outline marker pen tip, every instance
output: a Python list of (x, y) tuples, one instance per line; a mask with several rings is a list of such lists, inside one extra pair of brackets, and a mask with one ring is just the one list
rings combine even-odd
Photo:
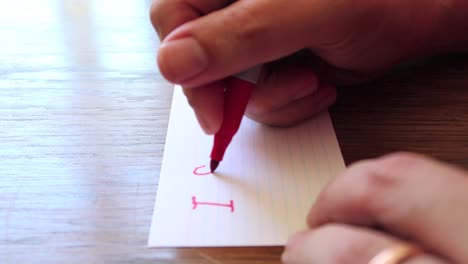
[(220, 162), (212, 159), (210, 163), (210, 167), (211, 173), (213, 173), (219, 165)]

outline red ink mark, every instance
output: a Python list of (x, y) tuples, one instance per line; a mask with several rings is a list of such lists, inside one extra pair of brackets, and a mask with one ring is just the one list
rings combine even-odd
[(229, 200), (231, 201), (227, 204), (218, 203), (206, 202), (197, 202), (195, 196), (192, 196), (192, 205), (193, 205), (192, 209), (194, 210), (196, 209), (198, 205), (204, 205), (215, 206), (226, 207), (230, 208), (230, 211), (233, 212), (234, 212), (234, 204), (233, 200)]
[(198, 172), (198, 170), (206, 167), (207, 166), (204, 165), (196, 167), (193, 171), (193, 174), (199, 176), (203, 176), (211, 174), (211, 172), (210, 171), (206, 172)]

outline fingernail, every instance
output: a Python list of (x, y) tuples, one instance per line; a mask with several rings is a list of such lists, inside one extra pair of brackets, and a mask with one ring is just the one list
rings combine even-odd
[(294, 97), (293, 99), (296, 100), (301, 99), (316, 92), (318, 88), (318, 80), (315, 74), (308, 74), (308, 76), (307, 77), (311, 79), (307, 81), (307, 84), (302, 87)]
[(172, 40), (162, 44), (160, 47), (158, 55), (158, 63), (162, 74), (171, 82), (178, 83), (194, 76), (200, 73), (207, 67), (208, 63), (207, 57), (204, 51), (197, 41), (193, 38), (189, 37), (180, 39)]

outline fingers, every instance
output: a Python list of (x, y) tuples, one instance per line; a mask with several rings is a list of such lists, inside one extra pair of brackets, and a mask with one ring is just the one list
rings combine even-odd
[[(390, 248), (396, 244), (404, 242), (396, 238), (370, 229), (337, 224), (329, 224), (318, 228), (300, 232), (291, 237), (286, 246), (282, 259), (285, 264), (327, 263), (328, 264), (354, 264), (369, 263), (372, 258), (384, 250)], [(400, 264), (437, 264), (448, 263), (447, 261), (426, 253), (423, 253), (419, 255), (410, 257)]]
[[(318, 27), (317, 23), (307, 21), (312, 18), (316, 18), (320, 8), (316, 2), (303, 0), (293, 5), (286, 1), (257, 0), (259, 1), (240, 1), (185, 24), (172, 32), (162, 43), (158, 56), (158, 64), (163, 75), (170, 81), (189, 87), (198, 86), (241, 71), (255, 65), (283, 57), (304, 48), (308, 41), (304, 40), (314, 33), (314, 27)], [(186, 58), (173, 60), (174, 56), (183, 56)]]
[(468, 180), (466, 172), (431, 159), (413, 154), (404, 154), (398, 153), (374, 160), (357, 163), (351, 167), (322, 191), (308, 216), (308, 222), (311, 227), (315, 227), (331, 221), (351, 224), (370, 225), (375, 225), (398, 235), (418, 242), (442, 255), (450, 257), (455, 261), (461, 263), (468, 262), (468, 254), (465, 249), (468, 242), (468, 234), (466, 202), (468, 198)]
[[(275, 126), (288, 126), (293, 125), (311, 117), (316, 114), (326, 109), (336, 101), (336, 88), (327, 85), (317, 88), (319, 90), (310, 92), (310, 88), (307, 88), (303, 90), (291, 88), (291, 90), (283, 88), (288, 84), (278, 82), (271, 85), (272, 89), (282, 89), (286, 96), (275, 102), (265, 103), (265, 105), (260, 105), (256, 106), (252, 105), (248, 105), (246, 115), (250, 118), (264, 124)], [(295, 98), (293, 96), (303, 95), (301, 93), (311, 92), (310, 95), (305, 95), (304, 97), (287, 102), (287, 99)], [(286, 102), (288, 103), (275, 109), (274, 106), (279, 105)]]
[(150, 11), (150, 19), (161, 40), (177, 27), (187, 22), (195, 19), (203, 15), (223, 7), (227, 4), (228, 0), (153, 0), (153, 2)]
[(318, 78), (314, 72), (308, 68), (301, 65), (293, 64), (281, 64), (280, 66), (274, 67), (264, 67), (264, 71), (265, 73), (252, 93), (249, 103), (249, 108), (247, 111), (253, 115), (257, 115), (264, 112), (271, 112), (272, 110), (276, 110), (290, 103), (295, 100), (301, 99), (316, 92), (319, 87), (319, 82)]
[(222, 123), (223, 115), (224, 96), (225, 84), (221, 80), (210, 84), (198, 87), (196, 89), (188, 88), (183, 89), (184, 93), (188, 100), (188, 102), (194, 111), (199, 124), (206, 134), (213, 134), (218, 131)]
[[(285, 64), (273, 69), (273, 73), (269, 74), (259, 82), (256, 88), (253, 92), (246, 110), (246, 115), (252, 119), (265, 124), (279, 126), (286, 126), (295, 124), (308, 118), (330, 106), (336, 100), (336, 89), (331, 86), (327, 86), (319, 87), (319, 81), (313, 72), (304, 67)], [(184, 88), (184, 92), (197, 117), (198, 121), (206, 134), (215, 134), (221, 125), (223, 116), (223, 92), (226, 87), (222, 81), (219, 81), (214, 83), (194, 88)]]

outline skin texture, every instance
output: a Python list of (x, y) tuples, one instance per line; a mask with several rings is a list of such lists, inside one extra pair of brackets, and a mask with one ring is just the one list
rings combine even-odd
[[(220, 0), (154, 0), (151, 10), (151, 20), (162, 42), (157, 57), (158, 66), (166, 79), (181, 86), (203, 130), (208, 134), (215, 134), (222, 122), (223, 108), (224, 78), (260, 63), (263, 67), (259, 82), (248, 104), (246, 115), (255, 120), (269, 125), (288, 126), (300, 122), (329, 107), (336, 99), (336, 85), (350, 85), (373, 79), (402, 62), (442, 52), (466, 51), (468, 46), (466, 19), (468, 15), (468, 1), (456, 0), (373, 1), (363, 0), (351, 1), (299, 0), (294, 2), (283, 0), (228, 1)], [(309, 228), (290, 237), (281, 260), (287, 264), (308, 263), (366, 263), (379, 252), (398, 242), (408, 242), (422, 247), (423, 253), (404, 261), (404, 264), (468, 263), (468, 230), (466, 205), (468, 201), (468, 172), (463, 170), (417, 154), (398, 153), (379, 158), (358, 162), (347, 169), (324, 189), (312, 207), (307, 218)]]
[(221, 80), (225, 77), (259, 64), (265, 65), (258, 87), (254, 92), (246, 113), (250, 117), (262, 123), (282, 126), (295, 124), (326, 108), (336, 100), (335, 84), (352, 84), (371, 79), (400, 62), (435, 52), (442, 46), (439, 39), (439, 26), (446, 15), (439, 1), (420, 0), (412, 1), (352, 1), (298, 0), (293, 6), (288, 0), (272, 1), (268, 0), (238, 1), (228, 5), (228, 1), (218, 0), (155, 0), (151, 10), (151, 20), (162, 41), (157, 58), (161, 73), (170, 81), (182, 85), (186, 95), (204, 131), (209, 134), (215, 133), (221, 125), (223, 104), (222, 92), (225, 87)]
[(468, 213), (465, 208), (468, 201), (468, 173), (463, 170), (420, 155), (408, 153), (395, 153), (377, 159), (362, 161), (352, 165), (327, 186), (323, 190), (310, 210), (307, 220), (310, 229), (291, 236), (283, 256), (284, 263), (367, 263), (374, 255), (398, 241), (407, 241), (421, 246), (426, 252), (407, 263), (468, 263), (468, 253), (465, 246), (468, 242), (468, 228), (466, 224)]

